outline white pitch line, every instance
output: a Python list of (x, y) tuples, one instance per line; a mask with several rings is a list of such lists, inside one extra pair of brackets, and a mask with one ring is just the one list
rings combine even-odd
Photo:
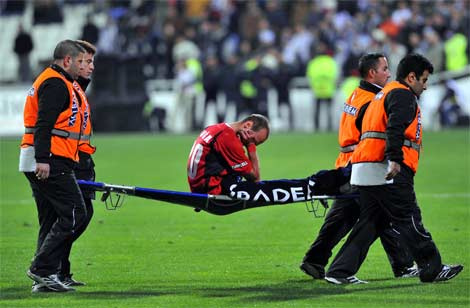
[(34, 200), (31, 198), (32, 199), (28, 199), (12, 200), (0, 200), (0, 204), (7, 204), (9, 205), (14, 204), (18, 204), (22, 205), (27, 204), (34, 204)]
[(443, 199), (448, 198), (470, 198), (470, 193), (417, 193), (417, 197), (428, 198), (439, 198)]

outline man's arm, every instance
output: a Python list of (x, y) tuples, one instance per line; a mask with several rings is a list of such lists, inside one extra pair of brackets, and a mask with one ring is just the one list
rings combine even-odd
[[(256, 147), (250, 146), (249, 154), (246, 153), (245, 148), (250, 144), (255, 142), (244, 142), (244, 140), (240, 133), (235, 134), (229, 133), (223, 133), (217, 137), (217, 141), (213, 144), (216, 150), (234, 173), (241, 176), (250, 181), (256, 181), (259, 177), (259, 168), (258, 159), (256, 153)], [(253, 167), (252, 159), (256, 159), (256, 168)]]
[(242, 142), (245, 146), (247, 150), (249, 159), (252, 165), (252, 169), (250, 170), (249, 174), (245, 175), (245, 179), (256, 182), (261, 180), (260, 176), (260, 172), (259, 161), (256, 151), (256, 146), (255, 142), (254, 133), (251, 129), (247, 131), (240, 131), (238, 134)]
[(260, 176), (260, 172), (259, 161), (256, 151), (256, 146), (254, 143), (250, 143), (245, 147), (247, 148), (248, 156), (252, 164), (252, 169), (249, 174), (248, 174), (244, 177), (248, 180), (257, 182), (261, 180)]
[(39, 99), (38, 106), (38, 118), (35, 127), (34, 139), (35, 157), (37, 163), (36, 170), (36, 174), (38, 178), (45, 179), (49, 176), (49, 167), (51, 140), (51, 131), (55, 124), (60, 113), (67, 108), (69, 101), (69, 96), (68, 91), (63, 81), (58, 78), (51, 78), (53, 79), (46, 80), (38, 90), (38, 95)]
[(355, 125), (359, 132), (362, 132), (362, 124), (365, 113), (370, 103), (370, 101), (369, 101), (362, 106), (358, 112), (358, 113), (357, 117), (355, 121)]
[(398, 89), (389, 94), (384, 103), (385, 110), (388, 117), (388, 121), (386, 131), (386, 142), (385, 157), (389, 162), (388, 172), (386, 176), (386, 180), (389, 180), (396, 176), (401, 170), (400, 163), (404, 160), (402, 148), (405, 137), (403, 136), (406, 129), (413, 120), (416, 112), (416, 99), (413, 93), (407, 90), (402, 89)]

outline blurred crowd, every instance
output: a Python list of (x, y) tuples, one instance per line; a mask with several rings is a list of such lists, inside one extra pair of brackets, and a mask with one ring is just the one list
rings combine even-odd
[(153, 74), (159, 77), (174, 78), (176, 65), (181, 58), (190, 56), (198, 58), (207, 66), (215, 59), (220, 66), (231, 63), (233, 58), (246, 59), (256, 53), (270, 52), (275, 56), (267, 60), (272, 68), (282, 62), (292, 67), (295, 75), (304, 75), (307, 63), (316, 53), (316, 47), (321, 42), (325, 43), (339, 65), (344, 76), (356, 68), (356, 59), (361, 53), (378, 50), (386, 53), (390, 59), (391, 67), (407, 52), (421, 52), (431, 59), (437, 70), (452, 69), (446, 61), (445, 43), (462, 34), (468, 47), (470, 25), (469, 2), (461, 0), (451, 1), (384, 1), (363, 0), (355, 1), (344, 0), (336, 1), (299, 1), (273, 0), (247, 1), (225, 0), (170, 1), (95, 1), (96, 12), (106, 12), (107, 23), (99, 29), (93, 25), (91, 17), (83, 29), (83, 38), (97, 44), (101, 52), (137, 55), (147, 59), (147, 63), (156, 68)]
[(309, 62), (319, 55), (328, 55), (334, 60), (338, 69), (334, 80), (337, 84), (351, 76), (357, 76), (357, 61), (363, 53), (379, 51), (387, 55), (393, 78), (398, 61), (407, 53), (418, 52), (430, 59), (437, 72), (444, 70), (457, 70), (468, 64), (468, 41), (470, 26), (470, 2), (465, 0), (422, 0), (418, 1), (366, 0), (351, 1), (347, 0), (297, 1), (281, 0), (198, 0), (186, 1), (180, 0), (154, 1), (136, 0), (92, 1), (85, 0), (67, 1), (37, 0), (34, 7), (41, 11), (34, 15), (38, 22), (57, 22), (60, 18), (60, 6), (88, 4), (94, 7), (83, 26), (81, 38), (97, 45), (100, 56), (136, 57), (142, 60), (143, 76), (147, 79), (174, 79), (179, 81), (182, 91), (194, 92), (205, 91), (206, 101), (213, 100), (219, 91), (224, 92), (228, 100), (241, 101), (239, 111), (266, 113), (266, 89), (274, 87), (277, 91), (279, 103), (288, 105), (287, 85), (292, 78), (306, 75)]
[[(200, 0), (188, 1), (176, 0), (158, 1), (120, 0), (110, 1), (66, 0), (62, 1), (40, 0), (35, 2), (34, 23), (61, 22), (61, 6), (91, 3), (94, 7), (83, 29), (82, 38), (96, 44), (101, 53), (140, 56), (154, 69), (147, 72), (148, 76), (170, 78), (175, 77), (176, 63), (184, 56), (198, 57), (209, 68), (215, 59), (218, 66), (234, 62), (233, 58), (246, 59), (256, 53), (273, 53), (267, 61), (271, 67), (284, 63), (292, 67), (292, 73), (299, 76), (304, 75), (307, 62), (313, 57), (320, 42), (325, 43), (339, 65), (343, 76), (348, 75), (356, 68), (357, 57), (364, 52), (379, 50), (388, 54), (393, 69), (397, 59), (410, 52), (420, 52), (432, 60), (437, 70), (447, 69), (445, 45), (456, 36), (463, 35), (467, 48), (470, 27), (469, 0), (423, 0), (419, 1), (361, 0), (296, 1), (278, 0)], [(106, 15), (106, 23), (99, 27), (93, 23), (94, 15)], [(11, 7), (18, 1), (4, 1)]]

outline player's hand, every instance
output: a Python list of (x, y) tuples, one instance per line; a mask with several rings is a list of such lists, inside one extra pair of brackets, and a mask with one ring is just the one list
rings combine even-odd
[(400, 172), (401, 168), (399, 163), (393, 161), (389, 161), (388, 170), (386, 171), (388, 171), (385, 178), (386, 180), (390, 180), (392, 179)]
[(47, 163), (37, 163), (36, 166), (35, 173), (38, 180), (45, 180), (49, 177), (50, 173), (50, 165)]
[(251, 129), (249, 130), (241, 130), (239, 133), (240, 139), (245, 146), (246, 146), (251, 143), (255, 143), (255, 134)]

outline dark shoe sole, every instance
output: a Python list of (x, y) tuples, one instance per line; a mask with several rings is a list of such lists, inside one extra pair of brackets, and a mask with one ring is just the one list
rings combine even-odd
[(324, 273), (323, 273), (314, 266), (307, 263), (302, 263), (299, 267), (304, 273), (310, 276), (314, 279), (322, 279), (325, 277)]

